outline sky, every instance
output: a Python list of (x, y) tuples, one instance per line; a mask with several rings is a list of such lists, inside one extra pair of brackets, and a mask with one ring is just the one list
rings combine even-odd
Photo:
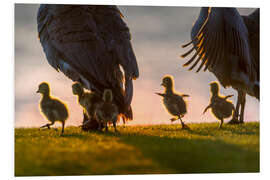
[[(199, 13), (200, 8), (184, 7), (129, 6), (118, 6), (125, 17), (124, 19), (130, 29), (132, 36), (132, 44), (137, 60), (140, 72), (140, 77), (134, 83), (134, 94), (132, 103), (134, 118), (128, 125), (153, 124), (172, 124), (169, 120), (171, 117), (164, 108), (162, 104), (162, 99), (154, 93), (157, 92), (163, 92), (163, 88), (160, 86), (162, 77), (167, 74), (173, 75), (175, 82), (175, 89), (181, 93), (189, 94), (190, 98), (186, 98), (188, 112), (182, 121), (189, 123), (199, 122), (219, 122), (209, 111), (204, 115), (202, 115), (203, 110), (209, 103), (210, 94), (209, 89), (209, 82), (217, 80), (209, 71), (197, 73), (188, 71), (181, 66), (188, 60), (180, 58), (180, 55), (187, 51), (180, 46), (190, 41), (190, 31)], [(40, 113), (39, 108), (40, 94), (36, 94), (38, 86), (42, 81), (46, 81), (50, 84), (52, 95), (59, 98), (68, 104), (70, 112), (70, 116), (66, 124), (76, 126), (82, 123), (82, 110), (77, 101), (77, 97), (72, 94), (71, 86), (73, 82), (62, 74), (54, 70), (48, 63), (37, 36), (37, 29), (36, 18), (39, 5), (35, 4), (15, 4), (15, 39), (15, 113), (15, 127), (38, 127), (48, 122)], [(245, 115), (245, 121), (259, 121), (259, 103), (257, 99), (247, 96)], [(221, 94), (227, 95), (235, 94), (231, 99), (235, 105), (237, 99), (237, 95), (236, 91), (230, 88), (225, 89), (221, 87)], [(253, 11), (254, 9), (239, 8), (240, 14), (246, 15)], [(173, 122), (176, 124), (180, 122)]]

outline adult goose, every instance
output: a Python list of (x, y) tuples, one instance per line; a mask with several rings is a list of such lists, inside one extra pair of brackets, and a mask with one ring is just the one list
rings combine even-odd
[[(203, 68), (204, 71), (208, 70), (214, 74), (224, 88), (232, 86), (231, 87), (238, 91), (238, 98), (236, 106), (236, 111), (233, 118), (230, 123), (244, 123), (244, 112), (246, 100), (246, 94), (253, 96), (259, 99), (259, 81), (260, 83), (259, 73), (259, 9), (257, 9), (248, 16), (241, 16), (236, 8), (226, 8), (202, 7), (199, 16), (194, 25), (191, 31), (191, 41), (182, 47), (192, 46), (192, 48), (181, 56), (184, 58), (194, 52), (190, 59), (182, 66), (190, 66), (188, 70), (192, 70), (198, 64), (198, 68), (196, 72), (198, 72)], [(239, 115), (240, 105), (241, 107), (241, 111)]]
[[(39, 38), (48, 62), (55, 70), (60, 71), (73, 81), (81, 83), (84, 87), (102, 96), (104, 89), (111, 89), (114, 96), (114, 102), (118, 107), (124, 122), (133, 118), (131, 104), (133, 93), (133, 79), (139, 78), (139, 72), (136, 58), (131, 45), (131, 36), (127, 25), (123, 20), (123, 16), (117, 7), (108, 5), (70, 5), (42, 4), (39, 8), (37, 16), (38, 32)], [(90, 121), (95, 122), (94, 119)]]

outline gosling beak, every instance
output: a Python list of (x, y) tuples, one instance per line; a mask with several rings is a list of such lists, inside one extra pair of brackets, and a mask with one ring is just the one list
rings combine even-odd
[(162, 86), (164, 86), (164, 83), (159, 84)]
[(40, 93), (39, 88), (36, 92), (36, 93)]

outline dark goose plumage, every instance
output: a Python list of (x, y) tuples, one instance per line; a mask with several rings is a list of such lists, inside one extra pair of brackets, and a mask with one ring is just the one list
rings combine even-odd
[(189, 71), (198, 66), (197, 72), (199, 72), (203, 67), (204, 71), (208, 70), (214, 74), (222, 85), (224, 88), (231, 86), (238, 91), (238, 99), (234, 121), (235, 122), (239, 121), (237, 119), (240, 106), (241, 104), (240, 122), (243, 122), (243, 118), (246, 93), (259, 99), (259, 84), (260, 80), (259, 75), (259, 9), (257, 9), (248, 16), (240, 16), (236, 8), (214, 8), (202, 7), (200, 13), (200, 14), (191, 31), (191, 37), (192, 41), (182, 47), (186, 47), (192, 44), (192, 48), (186, 53), (181, 56), (185, 57), (194, 52), (194, 55), (182, 66), (190, 66)]
[[(55, 69), (64, 73), (69, 78), (74, 81), (80, 82), (84, 87), (97, 93), (102, 96), (104, 89), (112, 89), (114, 96), (114, 100), (123, 116), (124, 120), (132, 120), (132, 115), (131, 104), (133, 93), (133, 84), (132, 80), (139, 77), (139, 72), (135, 55), (130, 41), (131, 37), (129, 29), (123, 20), (123, 16), (120, 11), (116, 6), (89, 5), (68, 5), (44, 4), (39, 7), (37, 18), (39, 38), (49, 64)], [(120, 71), (122, 66), (124, 72)]]

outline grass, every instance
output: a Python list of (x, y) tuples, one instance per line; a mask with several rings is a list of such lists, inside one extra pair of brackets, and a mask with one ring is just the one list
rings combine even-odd
[(36, 128), (19, 128), (15, 129), (15, 176), (72, 175), (90, 175), (113, 174), (154, 174), (183, 173), (219, 173), (224, 172), (228, 173), (241, 172), (259, 172), (259, 123), (247, 123), (243, 125), (225, 125), (223, 129), (219, 130), (217, 123), (205, 123), (201, 124), (189, 124), (192, 130), (181, 130), (179, 125), (130, 126), (118, 126), (119, 133), (114, 133), (112, 127), (108, 133), (100, 132), (82, 132), (78, 127), (66, 127), (64, 135), (60, 135), (60, 131), (50, 130), (40, 130)]

